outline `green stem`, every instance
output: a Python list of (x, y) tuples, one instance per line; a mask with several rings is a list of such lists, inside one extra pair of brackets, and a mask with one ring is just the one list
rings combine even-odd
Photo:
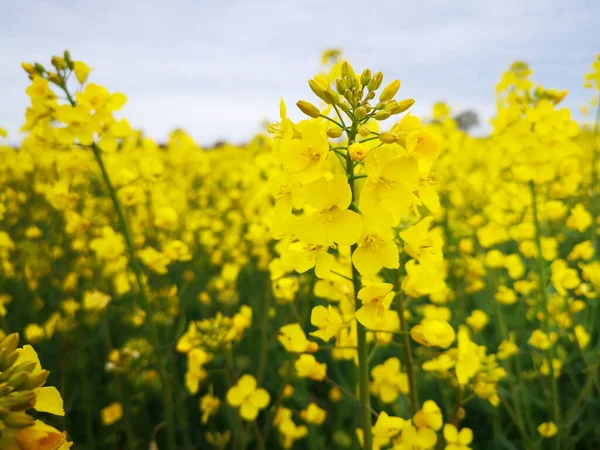
[[(131, 413), (129, 401), (125, 387), (123, 374), (120, 372), (116, 372), (116, 381), (118, 392), (123, 409), (124, 426), (127, 439), (126, 445), (131, 450), (136, 450), (136, 438), (131, 419)], [(108, 316), (107, 312), (105, 312), (102, 318), (102, 322), (105, 345), (109, 354), (114, 348), (111, 337)]]
[[(411, 348), (411, 344), (407, 325), (404, 315), (404, 303), (402, 294), (399, 291), (399, 284), (396, 299), (397, 297), (397, 302), (396, 306), (399, 317), (404, 351), (404, 363), (406, 366), (407, 375), (409, 384), (409, 397), (412, 411), (414, 416), (419, 409), (418, 389), (417, 384), (414, 361)], [(399, 270), (396, 270), (397, 274), (399, 278)]]
[[(356, 321), (357, 331), (359, 394), (361, 406), (361, 411), (363, 435), (363, 448), (366, 450), (372, 450), (373, 446), (372, 423), (369, 384), (369, 378), (368, 355), (365, 326)], [(355, 266), (352, 263), (352, 279), (355, 303), (355, 310), (360, 309), (361, 303), (357, 296), (358, 292), (361, 288), (360, 276)], [(346, 156), (346, 172), (351, 178), (349, 179), (352, 195), (352, 199), (351, 210), (355, 204), (356, 195), (355, 192), (353, 166), (349, 152)], [(351, 130), (348, 133), (348, 146), (355, 142), (357, 130), (357, 124), (353, 123)], [(351, 255), (357, 249), (358, 245), (354, 243), (351, 247)]]
[[(536, 189), (534, 182), (530, 180), (530, 188), (534, 222), (535, 228), (535, 238), (537, 250), (537, 256), (539, 276), (539, 288), (544, 310), (544, 331), (550, 338), (550, 325), (549, 300), (546, 290), (547, 284), (544, 259), (542, 254), (541, 235), (541, 230), (537, 206)], [(554, 358), (554, 345), (552, 342), (547, 352), (547, 355), (551, 388), (551, 398), (550, 398), (554, 423), (559, 427), (560, 416), (557, 381), (552, 363)], [(560, 433), (555, 440), (557, 450), (560, 448)]]

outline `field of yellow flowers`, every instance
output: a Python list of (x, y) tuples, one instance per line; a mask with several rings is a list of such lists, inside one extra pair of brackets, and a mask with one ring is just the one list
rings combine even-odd
[[(597, 119), (590, 126), (575, 122), (561, 103), (567, 92), (535, 85), (528, 65), (517, 61), (503, 74), (495, 92), (497, 108), (488, 137), (473, 138), (460, 129), (445, 104), (436, 104), (430, 118), (421, 119), (409, 112), (415, 100), (402, 97), (398, 75), (355, 69), (334, 50), (324, 55), (323, 71), (308, 82), (312, 97), (296, 103), (307, 119), (292, 123), (282, 100), (278, 121), (243, 147), (227, 145), (204, 151), (181, 130), (174, 131), (165, 145), (158, 145), (117, 116), (127, 97), (94, 83), (89, 66), (65, 53), (45, 65), (24, 63), (31, 103), (25, 114), (24, 137), (18, 149), (0, 144), (0, 450), (104, 449), (365, 449), (422, 450), (517, 449), (600, 449), (599, 305), (600, 279), (600, 133)], [(600, 54), (583, 80), (590, 89), (590, 109), (598, 108)]]

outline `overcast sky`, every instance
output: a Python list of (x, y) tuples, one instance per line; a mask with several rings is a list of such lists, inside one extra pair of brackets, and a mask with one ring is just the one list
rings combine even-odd
[(590, 93), (582, 88), (582, 78), (600, 49), (600, 0), (549, 0), (355, 1), (303, 1), (281, 0), (266, 1), (146, 0), (0, 0), (0, 125), (8, 130), (11, 142), (16, 143), (28, 101), (24, 91), (29, 81), (19, 65), (23, 61), (39, 61), (49, 66), (50, 56), (69, 48), (74, 59), (83, 60), (95, 68), (89, 79), (128, 96), (123, 113), (134, 127), (142, 129), (152, 137), (162, 141), (174, 127), (182, 127), (203, 145), (220, 140), (242, 142), (259, 130), (262, 119), (277, 119), (279, 97), (284, 97), (291, 111), (297, 99), (313, 99), (306, 82), (318, 69), (321, 50), (339, 46), (358, 71), (365, 67), (383, 71), (387, 80), (402, 79), (401, 96), (416, 98), (415, 112), (425, 114), (436, 100), (448, 101), (456, 110), (471, 108), (488, 118), (493, 109), (494, 87), (502, 71), (517, 58), (531, 63), (536, 80), (546, 86), (570, 89), (566, 104), (575, 109), (589, 100)]

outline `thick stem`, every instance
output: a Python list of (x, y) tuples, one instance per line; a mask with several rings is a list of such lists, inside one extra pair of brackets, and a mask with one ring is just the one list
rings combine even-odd
[[(544, 331), (550, 338), (550, 324), (549, 301), (546, 289), (547, 285), (545, 266), (542, 252), (541, 237), (541, 230), (537, 206), (536, 189), (534, 182), (530, 180), (530, 188), (534, 222), (539, 276), (539, 288), (544, 310)], [(559, 427), (560, 415), (558, 400), (558, 388), (553, 366), (554, 352), (554, 345), (552, 342), (547, 352), (547, 359), (551, 388), (551, 406), (554, 423)], [(556, 439), (556, 449), (560, 449), (560, 432)]]
[[(363, 448), (366, 450), (372, 450), (373, 446), (372, 423), (369, 386), (369, 378), (368, 355), (365, 326), (356, 321), (357, 331), (358, 375), (359, 381), (359, 394), (361, 406), (361, 412), (363, 436)], [(356, 197), (355, 192), (354, 169), (349, 152), (346, 156), (346, 172), (348, 176), (352, 194), (352, 198), (351, 209), (356, 209), (355, 204)], [(355, 266), (352, 264), (352, 280), (354, 292), (355, 306), (355, 311), (361, 307), (361, 303), (357, 296), (358, 292), (361, 288), (360, 276)], [(348, 133), (349, 146), (355, 141), (357, 131), (357, 124), (353, 123), (352, 127)], [(357, 244), (351, 245), (351, 255), (356, 250)]]

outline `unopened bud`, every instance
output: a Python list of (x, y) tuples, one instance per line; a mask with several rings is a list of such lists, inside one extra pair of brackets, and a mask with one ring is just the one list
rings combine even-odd
[(336, 79), (336, 91), (337, 91), (339, 95), (344, 95), (345, 90), (348, 88), (347, 84), (343, 78), (340, 78)]
[(35, 62), (37, 63), (34, 63), (35, 71), (36, 69), (37, 73), (41, 75), (45, 73), (46, 71), (44, 67), (39, 63)]
[(22, 387), (25, 389), (35, 389), (42, 386), (46, 381), (50, 373), (48, 370), (42, 370), (34, 374), (29, 374), (28, 378)]
[(380, 72), (376, 72), (373, 76), (368, 84), (368, 87), (369, 91), (374, 91), (376, 90), (380, 87), (383, 80), (383, 74)]
[(320, 98), (325, 101), (324, 92), (325, 88), (319, 83), (312, 79), (308, 81), (310, 89)]
[(28, 74), (32, 75), (36, 73), (38, 73), (37, 72), (34, 66), (28, 63), (24, 63), (26, 62), (22, 63), (22, 67)]
[(369, 91), (365, 98), (366, 101), (369, 101), (375, 98), (375, 94), (376, 95), (374, 91)]
[(351, 105), (347, 102), (343, 101), (345, 102), (341, 102), (339, 106), (345, 112), (349, 112), (351, 109)]
[(360, 120), (367, 116), (367, 112), (365, 108), (366, 107), (360, 106), (362, 107), (358, 107), (354, 112), (356, 119)]
[(298, 108), (305, 114), (313, 118), (317, 118), (320, 116), (320, 112), (318, 108), (309, 102), (301, 100), (297, 102), (297, 104)]
[(48, 80), (53, 83), (59, 85), (63, 84), (62, 83), (62, 77), (56, 73), (52, 72), (49, 72), (48, 75)]
[(406, 99), (397, 103), (397, 105), (389, 111), (393, 114), (399, 114), (406, 111), (407, 110), (414, 105), (415, 101), (414, 99)]
[(364, 125), (363, 125), (358, 128), (358, 134), (364, 137), (368, 136), (371, 132), (371, 131), (368, 126)]
[[(15, 351), (18, 345), (19, 341), (19, 337), (18, 333), (11, 333), (3, 339), (0, 343), (0, 347), (7, 350), (7, 353), (11, 353)], [(33, 67), (32, 66), (28, 64), (29, 67)]]
[(4, 372), (5, 371), (9, 368), (13, 366), (13, 365), (17, 360), (19, 356), (18, 352), (14, 351), (13, 352), (8, 355), (8, 356), (0, 358), (0, 371)]
[(72, 70), (73, 68), (73, 62), (71, 58), (70, 53), (68, 50), (65, 50), (63, 56), (64, 59), (68, 67)]
[(11, 399), (13, 403), (13, 409), (18, 410), (26, 410), (34, 407), (36, 402), (37, 394), (33, 391), (24, 391), (20, 392), (16, 392), (11, 395)]
[(18, 372), (14, 374), (7, 380), (7, 385), (14, 387), (15, 389), (19, 389), (26, 382), (28, 378), (28, 373), (26, 372)]
[(53, 56), (51, 59), (51, 64), (58, 70), (60, 70), (66, 68), (66, 63), (65, 61), (62, 57), (58, 56)]
[(389, 144), (394, 143), (398, 141), (398, 137), (395, 133), (391, 132), (384, 132), (379, 135), (379, 140), (384, 143)]
[(360, 78), (360, 82), (362, 86), (367, 86), (371, 78), (371, 72), (369, 69), (365, 69), (362, 73)]
[(336, 105), (339, 103), (339, 98), (338, 94), (334, 91), (330, 89), (325, 89), (324, 92), (325, 101), (329, 104)]
[(396, 94), (397, 93), (400, 86), (400, 80), (394, 80), (388, 84), (383, 90), (380, 95), (379, 99), (381, 102), (385, 102), (391, 100)]
[(352, 67), (348, 62), (344, 61), (342, 64), (341, 71), (342, 75), (345, 77), (351, 78), (355, 78), (355, 73)]
[(390, 117), (390, 113), (391, 112), (383, 110), (385, 111), (380, 111), (377, 113), (376, 113), (374, 117), (375, 119), (380, 121), (385, 120)]
[(23, 428), (31, 426), (35, 423), (35, 419), (27, 414), (23, 412), (12, 412), (3, 417), (3, 423), (10, 428)]
[(327, 133), (328, 137), (333, 138), (339, 138), (342, 134), (342, 130), (340, 127), (334, 126), (332, 126), (327, 129)]

